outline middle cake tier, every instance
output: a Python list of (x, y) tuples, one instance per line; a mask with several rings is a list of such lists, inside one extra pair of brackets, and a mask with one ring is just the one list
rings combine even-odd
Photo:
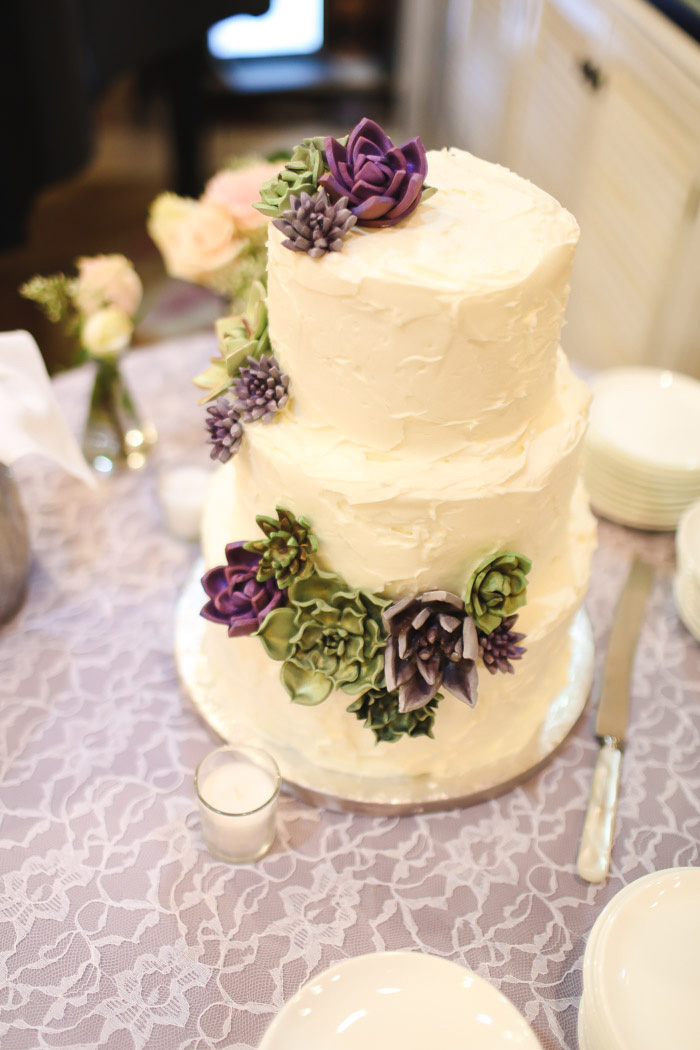
[[(318, 564), (342, 576), (351, 586), (397, 598), (439, 588), (461, 595), (472, 572), (485, 557), (504, 551), (521, 551), (532, 560), (528, 606), (522, 613), (525, 621), (538, 595), (547, 600), (566, 584), (571, 509), (589, 398), (587, 387), (573, 375), (561, 354), (552, 398), (523, 435), (517, 434), (507, 449), (490, 450), (487, 444), (430, 463), (404, 455), (378, 453), (350, 442), (331, 427), (310, 428), (302, 425), (290, 414), (267, 426), (250, 427), (239, 455), (221, 470), (216, 503), (210, 502), (203, 529), (206, 566), (221, 564), (226, 543), (257, 537), (256, 514), (270, 515), (280, 505), (309, 520), (320, 543)], [(586, 534), (594, 532), (588, 517), (581, 527)]]

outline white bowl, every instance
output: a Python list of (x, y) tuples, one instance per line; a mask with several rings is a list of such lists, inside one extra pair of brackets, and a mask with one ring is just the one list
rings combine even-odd
[(259, 1050), (370, 1050), (398, 1047), (402, 1050), (510, 1050), (541, 1050), (539, 1042), (513, 1005), (489, 983), (463, 967), (438, 957), (409, 952), (388, 952), (351, 958), (312, 978), (281, 1010), (263, 1037)]
[(698, 1007), (700, 988), (700, 868), (675, 868), (647, 875), (626, 887), (611, 900), (595, 923), (585, 952), (583, 968), (584, 990), (579, 1015), (579, 1041), (581, 1050), (697, 1050), (700, 1046), (700, 1011)]

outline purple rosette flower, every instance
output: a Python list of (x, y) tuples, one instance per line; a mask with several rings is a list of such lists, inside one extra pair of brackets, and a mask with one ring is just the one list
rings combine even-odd
[(242, 542), (227, 544), (226, 551), (227, 564), (208, 570), (202, 578), (202, 585), (209, 599), (201, 611), (201, 615), (212, 622), (224, 624), (228, 627), (228, 636), (233, 637), (251, 635), (259, 628), (269, 612), (286, 603), (285, 593), (279, 589), (274, 577), (261, 583), (256, 579), (261, 555), (245, 550)]
[(426, 153), (420, 138), (416, 137), (397, 148), (376, 121), (364, 118), (352, 131), (345, 146), (331, 137), (325, 138), (325, 152), (329, 170), (319, 181), (334, 202), (343, 197), (348, 197), (348, 208), (356, 216), (359, 225), (370, 227), (392, 226), (412, 214), (420, 201), (427, 170)]

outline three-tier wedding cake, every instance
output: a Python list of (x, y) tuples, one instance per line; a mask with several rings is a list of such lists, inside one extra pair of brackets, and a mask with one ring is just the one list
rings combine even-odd
[(589, 673), (572, 655), (575, 624), (588, 581), (596, 531), (578, 475), (589, 397), (586, 386), (574, 376), (558, 344), (579, 228), (572, 216), (547, 194), (508, 170), (455, 149), (425, 153), (417, 139), (396, 148), (374, 122), (364, 120), (345, 140), (305, 139), (277, 178), (263, 186), (261, 208), (270, 215), (267, 297), (257, 288), (247, 314), (220, 322), (221, 356), (200, 380), (214, 399), (208, 421), (214, 452), (227, 462), (215, 474), (203, 522), (205, 631), (201, 654), (235, 725), (250, 729), (273, 753), (293, 755), (319, 772), (316, 788), (328, 777), (458, 779), (478, 768), (477, 788), (504, 783), (521, 770), (524, 755), (541, 756), (543, 735), (570, 677)]

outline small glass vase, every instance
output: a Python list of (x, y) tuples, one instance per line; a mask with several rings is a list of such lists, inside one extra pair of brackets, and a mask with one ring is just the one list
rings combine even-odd
[(110, 474), (122, 469), (138, 470), (144, 466), (148, 455), (156, 440), (156, 433), (154, 427), (141, 421), (132, 397), (120, 370), (119, 356), (96, 360), (96, 370), (82, 447), (86, 459), (91, 466), (101, 474)]
[(8, 622), (19, 610), (25, 599), (31, 559), (30, 543), (26, 519), (19, 496), (18, 490), (11, 471), (5, 464), (0, 462), (0, 625)]

